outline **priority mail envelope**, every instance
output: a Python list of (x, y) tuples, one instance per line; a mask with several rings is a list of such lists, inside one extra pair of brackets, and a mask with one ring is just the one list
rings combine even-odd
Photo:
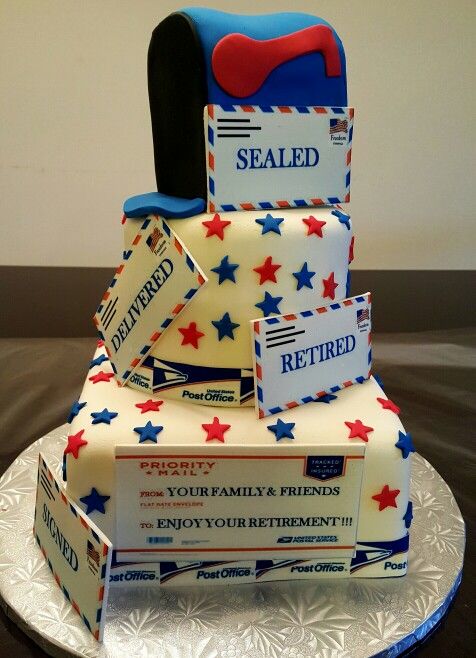
[(115, 447), (116, 501), (121, 513), (118, 518), (116, 555), (119, 562), (156, 562), (162, 560), (220, 560), (352, 558), (355, 552), (361, 483), (364, 465), (365, 445), (346, 442), (339, 445), (281, 445), (277, 451), (274, 446), (212, 445), (195, 446), (145, 445), (119, 445)]
[(326, 393), (331, 393), (358, 382), (362, 382), (370, 376), (371, 362), (371, 294), (361, 295), (312, 310), (251, 321), (255, 380), (255, 399), (259, 417), (270, 415), (312, 401)]
[(68, 496), (40, 452), (39, 459), (37, 493), (33, 531), (39, 547), (58, 585), (65, 596), (82, 619), (87, 628), (98, 641), (102, 639), (107, 602), (112, 549), (112, 544), (90, 519)]
[(208, 105), (205, 109), (205, 140), (207, 148), (208, 206), (210, 211), (319, 205), (350, 201), (350, 172), (354, 109), (345, 107), (310, 107), (232, 105), (228, 106)]
[(113, 368), (122, 384), (126, 383), (134, 371), (144, 360), (157, 340), (208, 280), (186, 248), (162, 217), (145, 219), (133, 242), (132, 248), (124, 253), (124, 258), (101, 302), (94, 317), (94, 321), (103, 340)]

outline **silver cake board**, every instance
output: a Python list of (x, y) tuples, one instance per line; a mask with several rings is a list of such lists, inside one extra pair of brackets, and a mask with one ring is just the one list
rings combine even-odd
[(404, 577), (385, 579), (351, 579), (278, 582), (207, 587), (155, 588), (111, 588), (103, 644), (96, 642), (56, 584), (32, 535), (38, 456), (40, 449), (50, 464), (60, 472), (68, 426), (63, 426), (36, 441), (19, 456), (0, 479), (0, 602), (7, 615), (49, 655), (61, 657), (73, 655), (94, 658), (130, 658), (151, 656), (216, 658), (220, 656), (264, 658), (315, 656), (334, 658), (360, 658), (372, 656), (398, 656), (426, 637), (444, 616), (460, 585), (465, 543), (465, 525), (450, 488), (428, 462), (418, 454), (413, 455), (411, 490), (414, 518), (411, 530), (408, 574)]

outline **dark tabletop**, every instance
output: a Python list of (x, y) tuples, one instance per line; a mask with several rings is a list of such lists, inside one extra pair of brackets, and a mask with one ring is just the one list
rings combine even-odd
[[(436, 469), (451, 487), (467, 524), (467, 546), (462, 586), (448, 615), (429, 640), (413, 653), (419, 656), (452, 656), (456, 658), (476, 655), (475, 607), (476, 585), (474, 557), (476, 468), (475, 449), (476, 425), (475, 379), (476, 363), (476, 330), (461, 330), (407, 334), (381, 334), (374, 337), (374, 371), (382, 377), (386, 394), (402, 408), (401, 419), (406, 429), (411, 432), (417, 449)], [(21, 451), (32, 442), (54, 428), (64, 423), (72, 401), (78, 397), (94, 347), (92, 338), (68, 339), (0, 339), (0, 472), (4, 471)], [(0, 617), (0, 658), (21, 658), (46, 655), (1, 612)]]

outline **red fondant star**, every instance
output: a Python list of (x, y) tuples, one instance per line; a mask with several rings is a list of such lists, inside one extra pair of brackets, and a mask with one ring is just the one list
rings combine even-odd
[(281, 266), (280, 264), (272, 264), (272, 256), (268, 256), (262, 265), (253, 269), (253, 271), (259, 274), (260, 278), (259, 284), (261, 285), (267, 281), (270, 281), (276, 283), (277, 281), (275, 274), (276, 272)]
[(203, 221), (202, 224), (207, 228), (207, 232), (206, 237), (216, 236), (223, 241), (224, 237), (224, 229), (232, 222), (227, 220), (221, 220), (219, 214), (217, 213), (213, 216), (213, 220), (207, 221)]
[(100, 348), (104, 346), (104, 341), (101, 339), (100, 338), (97, 342), (97, 347)]
[(207, 432), (206, 442), (210, 441), (215, 439), (221, 442), (225, 442), (224, 435), (227, 430), (232, 426), (228, 424), (220, 424), (218, 417), (214, 416), (213, 423), (207, 424), (202, 424), (202, 428)]
[(372, 432), (373, 428), (369, 426), (364, 425), (361, 420), (356, 419), (355, 422), (345, 421), (345, 424), (350, 430), (348, 438), (350, 439), (355, 438), (361, 438), (363, 441), (368, 442), (368, 433)]
[(72, 454), (75, 459), (77, 459), (80, 448), (88, 443), (87, 441), (82, 439), (84, 433), (84, 429), (73, 435), (67, 437), (68, 444), (64, 451), (64, 455)]
[(396, 489), (394, 490), (390, 490), (389, 485), (387, 484), (383, 486), (383, 487), (380, 493), (371, 497), (379, 503), (379, 511), (381, 511), (388, 507), (392, 507), (397, 508), (396, 498), (399, 494), (400, 490)]
[(164, 402), (160, 400), (154, 400), (150, 399), (145, 402), (135, 404), (136, 407), (141, 409), (141, 415), (147, 412), (156, 411), (158, 412), (160, 407)]
[(354, 259), (354, 240), (355, 240), (354, 236), (352, 236), (349, 248), (349, 254), (348, 259), (349, 265)]
[(101, 382), (108, 382), (114, 377), (114, 373), (107, 373), (103, 371), (99, 371), (98, 373), (90, 377), (89, 376), (89, 380), (93, 382), (93, 384), (95, 384)]
[(177, 328), (183, 337), (181, 345), (185, 345), (190, 344), (196, 349), (199, 347), (198, 342), (205, 334), (199, 331), (195, 322), (191, 322), (188, 327)]
[(378, 397), (377, 396), (377, 400), (381, 405), (383, 409), (385, 409), (389, 410), (398, 415), (401, 411), (399, 407), (393, 402), (391, 400)]
[(303, 223), (308, 226), (307, 237), (314, 234), (321, 238), (323, 237), (322, 228), (327, 222), (318, 220), (315, 217), (311, 216), (310, 217), (302, 219)]
[(334, 272), (331, 273), (328, 278), (322, 280), (324, 288), (323, 297), (328, 297), (332, 300), (336, 299), (335, 298), (335, 290), (339, 284), (335, 282), (334, 277)]

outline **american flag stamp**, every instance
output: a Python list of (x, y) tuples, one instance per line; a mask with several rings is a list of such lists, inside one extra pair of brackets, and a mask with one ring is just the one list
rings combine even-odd
[(331, 118), (330, 121), (329, 134), (334, 134), (341, 133), (348, 134), (348, 123), (347, 119)]

